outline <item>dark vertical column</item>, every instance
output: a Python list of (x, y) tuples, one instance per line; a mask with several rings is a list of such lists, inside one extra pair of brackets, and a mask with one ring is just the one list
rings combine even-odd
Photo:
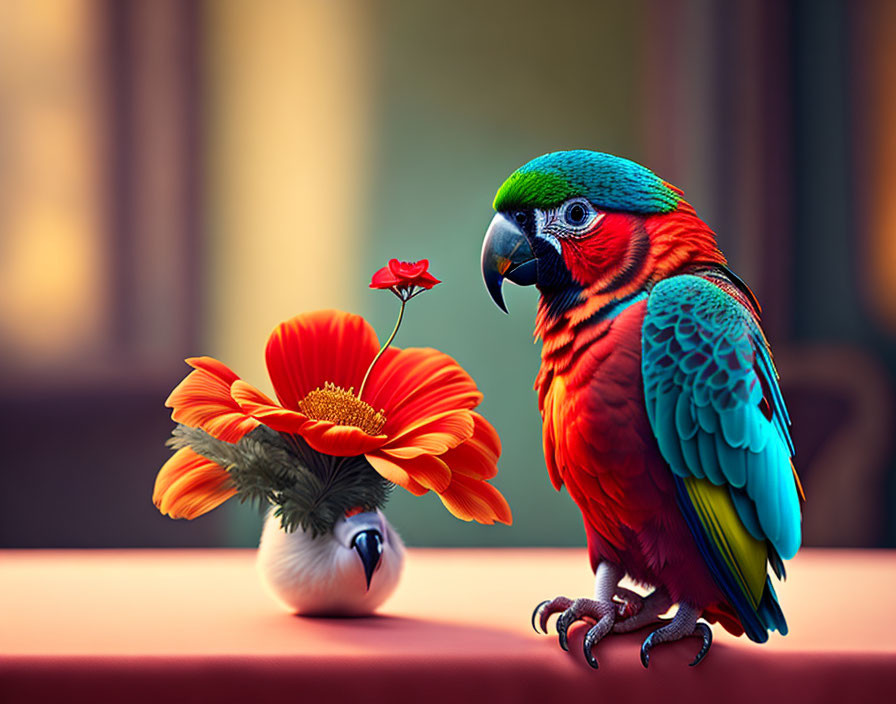
[(753, 50), (760, 83), (760, 109), (761, 171), (757, 173), (759, 200), (754, 206), (760, 210), (755, 237), (761, 249), (757, 257), (760, 267), (759, 281), (764, 299), (770, 303), (763, 312), (763, 324), (771, 340), (784, 342), (792, 335), (792, 269), (794, 261), (793, 219), (792, 204), (793, 200), (792, 83), (789, 67), (790, 59), (791, 15), (787, 4), (776, 0), (763, 0), (758, 3), (759, 41)]
[[(196, 0), (178, 2), (142, 0), (101, 0), (102, 10), (97, 14), (103, 24), (105, 81), (107, 86), (108, 228), (112, 270), (110, 294), (114, 353), (136, 355), (146, 343), (141, 317), (156, 288), (164, 285), (158, 277), (147, 279), (146, 271), (163, 271), (170, 279), (167, 284), (180, 293), (176, 306), (165, 312), (171, 320), (165, 336), (172, 354), (179, 355), (197, 343), (202, 292), (201, 239), (202, 218), (201, 155), (201, 4)], [(163, 193), (159, 188), (159, 169), (165, 169), (183, 193)], [(145, 217), (162, 209), (167, 231), (153, 231), (145, 226)], [(167, 249), (160, 253), (149, 239), (165, 240)], [(151, 261), (146, 260), (146, 251), (156, 252)]]
[(738, 257), (741, 239), (750, 234), (741, 232), (737, 218), (738, 192), (741, 187), (738, 165), (738, 133), (737, 98), (742, 87), (738, 69), (739, 34), (742, 30), (737, 21), (738, 2), (715, 2), (711, 6), (712, 76), (711, 88), (714, 131), (704, 137), (712, 140), (711, 160), (708, 166), (712, 174), (712, 199), (716, 205), (713, 220), (710, 224), (716, 232), (720, 246), (729, 258), (731, 266), (746, 278), (753, 278), (739, 266)]
[(794, 241), (797, 259), (793, 268), (794, 328), (798, 338), (854, 339), (861, 336), (866, 323), (857, 298), (855, 247), (851, 244), (856, 236), (851, 201), (851, 177), (848, 72), (848, 29), (845, 3), (835, 0), (794, 0), (791, 29), (794, 112), (793, 136), (794, 148)]
[(714, 198), (719, 205), (715, 227), (732, 266), (753, 288), (764, 305), (763, 324), (771, 339), (780, 343), (789, 337), (789, 312), (791, 304), (791, 290), (789, 285), (791, 172), (789, 67), (790, 61), (787, 5), (775, 0), (739, 0), (714, 4), (714, 108), (716, 128), (714, 134)]
[(666, 179), (673, 180), (684, 170), (684, 159), (682, 154), (681, 123), (679, 106), (681, 87), (676, 78), (683, 73), (681, 50), (681, 41), (686, 29), (683, 0), (670, 0), (663, 2), (645, 0), (645, 38), (642, 44), (646, 55), (642, 80), (642, 96), (643, 114), (641, 119), (645, 154), (645, 165)]
[(107, 214), (106, 223), (111, 267), (108, 297), (112, 319), (110, 324), (112, 353), (116, 355), (127, 354), (132, 342), (132, 328), (131, 313), (134, 307), (134, 269), (133, 240), (130, 236), (130, 214), (133, 210), (133, 181), (131, 163), (131, 145), (133, 141), (132, 98), (130, 92), (131, 56), (128, 50), (131, 2), (116, 0), (100, 0), (101, 10), (96, 15), (102, 24), (100, 31), (103, 41), (103, 60), (101, 65), (105, 72), (107, 118), (105, 122), (107, 130), (106, 149), (107, 168), (106, 172)]

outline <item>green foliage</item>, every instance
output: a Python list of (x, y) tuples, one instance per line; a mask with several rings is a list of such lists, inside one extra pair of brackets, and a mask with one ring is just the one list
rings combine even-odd
[(260, 426), (235, 443), (222, 442), (200, 429), (179, 425), (174, 430), (167, 444), (176, 449), (187, 447), (228, 471), (236, 487), (241, 502), (252, 501), (262, 505), (272, 504), (284, 530), (291, 532), (300, 527), (314, 537), (331, 531), (335, 523), (349, 509), (356, 507), (371, 511), (384, 505), (392, 485), (375, 471), (363, 456), (335, 457), (316, 452), (300, 437), (276, 432), (265, 426)]

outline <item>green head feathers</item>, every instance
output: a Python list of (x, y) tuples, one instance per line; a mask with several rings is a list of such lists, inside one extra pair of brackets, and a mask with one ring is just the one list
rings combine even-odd
[(528, 208), (551, 208), (572, 197), (586, 197), (596, 208), (642, 214), (671, 212), (677, 208), (680, 196), (652, 171), (630, 160), (604, 153), (585, 150), (573, 150), (550, 153), (534, 159), (518, 169), (502, 184), (495, 197), (494, 208), (499, 211)]

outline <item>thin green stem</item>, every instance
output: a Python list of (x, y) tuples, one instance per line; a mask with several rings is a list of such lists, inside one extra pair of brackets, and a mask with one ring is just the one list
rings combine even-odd
[(402, 320), (405, 307), (407, 301), (402, 299), (399, 314), (394, 328), (390, 336), (372, 361), (366, 372), (361, 385), (356, 397), (360, 400), (371, 372), (379, 359), (390, 345), (396, 336)]

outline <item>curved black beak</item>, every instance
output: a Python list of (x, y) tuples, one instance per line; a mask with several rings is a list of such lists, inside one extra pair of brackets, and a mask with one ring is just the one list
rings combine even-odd
[(536, 259), (526, 238), (519, 226), (502, 213), (497, 213), (490, 223), (483, 243), (481, 264), (483, 277), (487, 290), (494, 301), (506, 314), (507, 310), (502, 293), (502, 284), (505, 279), (522, 286), (533, 285), (537, 282)]
[(378, 530), (374, 529), (367, 529), (356, 534), (352, 540), (351, 545), (358, 553), (364, 568), (367, 586), (369, 591), (372, 576), (380, 560), (383, 550), (382, 536)]

